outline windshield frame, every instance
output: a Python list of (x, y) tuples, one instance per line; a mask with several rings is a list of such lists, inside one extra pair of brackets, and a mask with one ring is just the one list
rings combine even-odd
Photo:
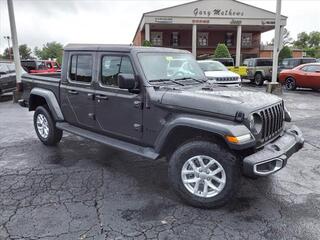
[[(136, 53), (136, 57), (138, 64), (139, 62), (139, 67), (143, 76), (144, 80), (145, 83), (150, 86), (171, 85), (173, 84), (178, 85), (174, 83), (176, 78), (166, 78), (171, 80), (170, 82), (168, 81), (161, 81), (161, 80), (165, 80), (165, 78), (153, 79), (148, 79), (143, 65), (141, 59), (141, 55), (168, 55), (175, 55), (175, 54), (179, 56), (183, 55), (187, 55), (191, 57), (189, 58), (192, 59), (197, 66), (202, 77), (193, 82), (196, 84), (201, 84), (207, 80), (207, 79), (204, 73), (200, 67), (196, 60), (191, 54), (192, 53), (184, 52), (164, 51), (159, 52), (155, 51), (142, 51)], [(159, 80), (158, 82), (163, 82), (162, 84), (158, 84), (154, 83), (158, 81), (155, 80)], [(193, 78), (191, 76), (188, 79), (192, 80)], [(179, 81), (181, 77), (177, 77)], [(177, 57), (178, 60), (181, 57)]]

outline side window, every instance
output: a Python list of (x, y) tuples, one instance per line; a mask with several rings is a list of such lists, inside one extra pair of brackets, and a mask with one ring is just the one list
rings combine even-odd
[(93, 60), (91, 55), (73, 55), (71, 58), (70, 70), (69, 75), (70, 80), (78, 82), (86, 83), (90, 83), (92, 79), (92, 64)]
[(301, 71), (308, 72), (309, 66), (305, 66), (301, 68)]
[(121, 65), (120, 69), (120, 73), (130, 74), (134, 74), (134, 72), (129, 58), (127, 57), (122, 57)]
[(118, 73), (134, 74), (133, 68), (129, 58), (124, 56), (125, 57), (117, 56), (104, 56), (102, 59), (101, 83), (106, 86), (117, 87), (118, 87)]
[(314, 65), (309, 65), (307, 71), (310, 72), (316, 72), (320, 71), (320, 66)]

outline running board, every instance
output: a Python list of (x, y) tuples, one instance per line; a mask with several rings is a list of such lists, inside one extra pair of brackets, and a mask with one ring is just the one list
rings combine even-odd
[(56, 125), (57, 128), (68, 132), (88, 139), (96, 141), (114, 148), (127, 151), (141, 156), (155, 160), (159, 157), (159, 154), (155, 152), (152, 148), (144, 147), (129, 143), (116, 139), (112, 138), (96, 133), (70, 125), (69, 123), (63, 122), (57, 122)]

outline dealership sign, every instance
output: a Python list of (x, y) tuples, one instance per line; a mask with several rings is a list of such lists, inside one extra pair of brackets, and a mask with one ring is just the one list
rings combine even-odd
[(231, 17), (235, 16), (239, 17), (240, 16), (244, 16), (244, 12), (243, 11), (239, 11), (231, 9), (224, 9), (226, 10), (220, 9), (203, 9), (195, 8), (193, 11), (194, 16), (197, 17), (209, 17), (220, 16)]

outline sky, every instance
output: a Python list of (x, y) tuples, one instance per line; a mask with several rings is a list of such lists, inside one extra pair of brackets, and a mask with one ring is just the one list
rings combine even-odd
[[(19, 44), (26, 44), (33, 49), (36, 46), (41, 46), (47, 42), (53, 41), (57, 41), (63, 44), (72, 43), (113, 43), (130, 44), (143, 13), (192, 1), (193, 0), (81, 0), (13, 0), (15, 13)], [(320, 0), (282, 0), (282, 14), (288, 16), (287, 27), (294, 39), (300, 31), (320, 31)], [(0, 53), (9, 45), (3, 37), (10, 35), (9, 21), (6, 0), (0, 0)], [(276, 0), (239, 0), (242, 2), (271, 11), (275, 12), (276, 6)], [(270, 41), (273, 38), (274, 32), (270, 31), (262, 35), (262, 42)]]

